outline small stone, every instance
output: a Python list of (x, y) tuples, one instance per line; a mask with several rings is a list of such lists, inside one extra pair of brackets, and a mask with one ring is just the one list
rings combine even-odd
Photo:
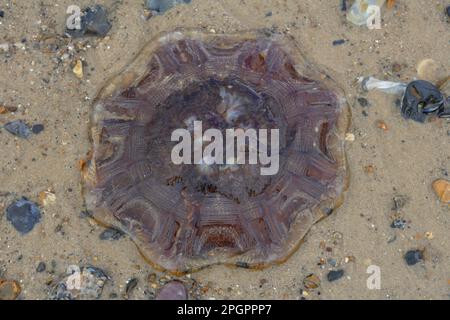
[(337, 280), (343, 277), (344, 273), (344, 270), (340, 269), (342, 270), (336, 270), (331, 271), (327, 274), (327, 278), (329, 282), (332, 282)]
[(265, 16), (267, 17), (271, 17), (273, 15), (272, 11), (270, 11), (266, 13)]
[(345, 138), (346, 141), (353, 142), (355, 141), (355, 135), (352, 133), (346, 133)]
[(17, 281), (4, 280), (0, 279), (0, 300), (15, 300), (19, 295), (21, 291), (21, 287)]
[(4, 18), (5, 13), (4, 10), (0, 10), (0, 18)]
[(44, 125), (40, 124), (36, 124), (32, 126), (31, 131), (34, 133), (32, 134), (37, 134), (41, 133), (44, 129)]
[(129, 298), (129, 294), (135, 289), (138, 283), (138, 279), (136, 278), (131, 278), (133, 279), (129, 279), (126, 284), (125, 295), (124, 297), (127, 299)]
[(369, 103), (367, 99), (362, 97), (361, 97), (357, 99), (358, 103), (362, 106), (360, 107), (364, 107), (364, 108), (369, 106)]
[(21, 138), (25, 139), (29, 138), (32, 133), (32, 132), (29, 127), (24, 121), (20, 120), (15, 120), (17, 121), (10, 122), (5, 124), (4, 127), (8, 132), (12, 134)]
[(114, 228), (109, 228), (105, 230), (99, 235), (100, 240), (117, 240), (125, 236), (125, 233), (118, 229)]
[(54, 300), (91, 300), (100, 298), (106, 281), (110, 279), (108, 275), (102, 270), (96, 267), (90, 266), (82, 267), (72, 266), (67, 269), (65, 277), (54, 286), (50, 294), (50, 298)]
[(407, 226), (407, 224), (406, 220), (402, 219), (396, 219), (392, 222), (391, 227), (392, 228), (394, 228), (404, 230)]
[(303, 285), (308, 289), (315, 289), (319, 287), (320, 285), (320, 281), (319, 277), (314, 274), (311, 274), (306, 277), (305, 277), (303, 281)]
[(76, 29), (72, 30), (70, 29), (66, 29), (67, 34), (73, 37), (94, 36), (98, 36), (103, 37), (107, 35), (112, 26), (108, 19), (108, 14), (106, 10), (103, 6), (99, 5), (94, 6), (83, 9), (83, 13), (81, 17), (81, 29)]
[(388, 131), (388, 127), (386, 123), (382, 120), (378, 120), (376, 124), (378, 128), (383, 130), (384, 131)]
[(171, 281), (164, 285), (161, 290), (157, 294), (155, 299), (158, 300), (187, 300), (188, 298), (188, 294), (186, 289), (183, 283), (179, 282), (181, 281)]
[(41, 216), (39, 207), (33, 202), (30, 201), (25, 198), (22, 198), (9, 206), (6, 210), (7, 220), (10, 221), (16, 230), (23, 234), (29, 233), (40, 220)]
[(336, 267), (338, 263), (337, 263), (336, 259), (330, 258), (328, 260), (327, 258), (328, 265), (329, 263), (332, 267)]
[(41, 191), (39, 195), (40, 204), (44, 206), (47, 206), (56, 202), (56, 196), (53, 192), (49, 191)]
[(75, 74), (77, 78), (82, 79), (83, 77), (83, 65), (81, 60), (77, 60), (75, 65), (72, 70), (74, 74)]
[(343, 39), (337, 39), (339, 40), (335, 40), (332, 42), (333, 46), (336, 46), (344, 44), (346, 41)]
[(447, 16), (450, 17), (450, 4), (448, 7), (447, 5), (446, 12)]
[(39, 262), (39, 263), (36, 269), (36, 272), (41, 273), (45, 271), (46, 269), (46, 264), (43, 262)]
[(437, 179), (439, 180), (434, 181), (432, 186), (436, 194), (441, 202), (446, 204), (450, 204), (450, 182), (446, 180), (442, 179)]
[(431, 240), (435, 237), (434, 236), (432, 232), (428, 231), (427, 233), (426, 231), (424, 235), (426, 239)]
[(423, 252), (419, 250), (409, 250), (404, 256), (405, 261), (408, 266), (412, 266), (423, 260)]

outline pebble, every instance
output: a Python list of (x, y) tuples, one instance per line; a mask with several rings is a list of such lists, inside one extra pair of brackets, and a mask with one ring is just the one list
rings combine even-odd
[(5, 124), (4, 126), (5, 130), (6, 130), (10, 133), (21, 138), (27, 139), (32, 133), (31, 129), (29, 127), (24, 121), (20, 120), (16, 120)]
[(18, 297), (21, 292), (21, 288), (18, 282), (17, 281), (5, 280), (0, 279), (0, 300), (14, 300)]
[(407, 224), (406, 220), (402, 219), (396, 219), (392, 222), (391, 227), (392, 228), (404, 230), (407, 226)]
[(105, 230), (99, 235), (100, 240), (117, 240), (125, 236), (125, 233), (118, 229), (114, 228), (109, 228)]
[(108, 19), (108, 15), (107, 11), (103, 6), (99, 5), (94, 6), (83, 9), (83, 13), (81, 19), (81, 30), (76, 30), (66, 29), (66, 33), (72, 37), (95, 36), (103, 37), (107, 35), (112, 26)]
[(441, 202), (450, 205), (450, 182), (446, 180), (442, 179), (437, 179), (439, 180), (434, 181), (432, 186), (436, 194)]
[(363, 97), (361, 97), (357, 99), (358, 103), (362, 106), (360, 107), (364, 107), (364, 108), (369, 106), (369, 103), (367, 99)]
[(75, 65), (72, 70), (76, 77), (80, 79), (82, 79), (84, 74), (83, 73), (83, 65), (81, 60), (77, 60), (75, 64)]
[(337, 280), (343, 277), (344, 273), (344, 270), (340, 269), (342, 270), (335, 270), (331, 271), (327, 274), (327, 278), (329, 282), (332, 282)]
[(386, 123), (382, 120), (378, 120), (376, 124), (378, 128), (383, 130), (384, 131), (388, 131), (388, 127)]
[(0, 18), (4, 18), (5, 13), (4, 10), (0, 10)]
[(44, 125), (40, 124), (36, 124), (32, 126), (31, 131), (34, 133), (32, 134), (37, 134), (41, 133), (44, 129)]
[(127, 281), (126, 286), (124, 298), (127, 299), (129, 298), (129, 294), (136, 288), (138, 283), (138, 279), (136, 278), (132, 278)]
[(408, 266), (412, 266), (423, 260), (423, 252), (419, 250), (411, 250), (407, 252), (406, 253), (404, 256), (405, 261)]
[(21, 234), (25, 234), (31, 231), (34, 227), (40, 220), (41, 214), (39, 207), (35, 203), (30, 201), (25, 198), (16, 201), (9, 206), (6, 211), (7, 220), (11, 222), (15, 229), (21, 233)]
[(339, 40), (335, 40), (332, 42), (333, 46), (336, 46), (341, 45), (345, 43), (345, 40), (343, 39), (337, 39)]
[(47, 206), (55, 203), (56, 201), (56, 196), (53, 192), (49, 191), (43, 191), (39, 193), (39, 200), (41, 205), (43, 206)]
[(105, 282), (111, 278), (103, 271), (99, 268), (91, 266), (86, 266), (79, 269), (69, 268), (63, 280), (57, 283), (50, 294), (50, 298), (54, 300), (88, 300), (99, 299), (102, 293)]
[(186, 300), (188, 299), (188, 295), (187, 290), (184, 285), (184, 284), (179, 281), (174, 280), (176, 281), (171, 281), (164, 285), (161, 289), (156, 296), (155, 300)]
[(447, 16), (450, 17), (450, 4), (448, 7), (447, 5), (446, 12)]
[(36, 272), (41, 273), (45, 271), (46, 269), (46, 264), (43, 262), (39, 262), (39, 263), (36, 269)]
[(191, 0), (146, 0), (146, 5), (147, 9), (151, 10), (159, 14), (162, 14), (176, 5), (183, 3), (187, 4), (191, 3)]
[(305, 277), (303, 281), (303, 285), (308, 289), (315, 289), (319, 287), (320, 285), (320, 281), (319, 277), (314, 274), (311, 274), (306, 277)]

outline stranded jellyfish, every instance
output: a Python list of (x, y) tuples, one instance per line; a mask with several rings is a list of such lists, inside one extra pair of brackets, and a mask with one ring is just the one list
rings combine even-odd
[[(136, 59), (101, 90), (95, 102), (91, 122), (92, 151), (83, 172), (84, 194), (87, 208), (99, 222), (119, 228), (129, 234), (146, 260), (156, 266), (175, 272), (190, 272), (216, 263), (252, 268), (259, 268), (286, 260), (299, 246), (306, 233), (315, 222), (328, 215), (340, 204), (346, 185), (346, 172), (343, 137), (348, 124), (348, 115), (345, 100), (330, 77), (320, 72), (306, 60), (293, 42), (252, 33), (235, 35), (216, 35), (180, 31), (165, 35), (145, 46)], [(181, 140), (189, 147), (180, 149)], [(233, 129), (236, 136), (226, 136)], [(208, 131), (219, 135), (207, 136)], [(211, 151), (213, 141), (217, 148)]]

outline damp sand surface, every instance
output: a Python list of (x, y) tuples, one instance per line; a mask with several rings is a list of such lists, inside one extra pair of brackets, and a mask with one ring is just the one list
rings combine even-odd
[[(250, 0), (194, 0), (189, 4), (181, 4), (161, 15), (148, 18), (140, 1), (96, 1), (108, 9), (113, 27), (105, 38), (84, 38), (71, 41), (61, 37), (67, 17), (66, 10), (74, 1), (17, 1), (5, 0), (0, 5), (5, 14), (0, 20), (0, 44), (9, 43), (9, 53), (0, 51), (0, 105), (18, 109), (0, 114), (0, 125), (21, 119), (30, 124), (44, 124), (44, 131), (25, 140), (13, 136), (4, 129), (0, 129), (0, 278), (18, 281), (22, 289), (19, 299), (49, 299), (52, 286), (63, 276), (70, 265), (95, 265), (109, 275), (100, 298), (152, 299), (164, 281), (176, 278), (184, 282), (191, 292), (191, 299), (448, 299), (450, 292), (450, 243), (448, 233), (450, 222), (450, 208), (440, 205), (431, 185), (437, 179), (447, 179), (450, 171), (449, 122), (442, 119), (423, 124), (404, 120), (395, 104), (395, 97), (376, 92), (364, 93), (354, 84), (357, 77), (371, 75), (383, 79), (408, 82), (417, 78), (416, 66), (422, 59), (431, 58), (440, 66), (439, 70), (450, 75), (450, 23), (445, 14), (446, 0), (397, 0), (394, 8), (382, 10), (382, 29), (370, 30), (347, 23), (338, 1)], [(88, 126), (93, 100), (105, 81), (129, 63), (144, 44), (162, 32), (181, 27), (216, 33), (233, 33), (245, 29), (264, 29), (268, 32), (286, 34), (292, 37), (313, 62), (329, 72), (345, 91), (353, 114), (352, 125), (348, 131), (355, 136), (346, 145), (350, 175), (350, 186), (343, 205), (311, 229), (300, 249), (284, 264), (257, 271), (217, 266), (177, 278), (154, 269), (145, 262), (132, 242), (126, 237), (108, 241), (98, 238), (105, 229), (83, 215), (79, 164), (89, 151)], [(42, 209), (41, 220), (30, 233), (21, 236), (6, 218), (5, 209), (13, 200), (23, 196), (40, 204), (44, 190), (52, 194)], [(378, 266), (381, 273), (381, 288), (373, 290), (367, 288), (368, 266)], [(410, 249), (423, 251), (423, 260), (412, 266), (407, 265), (404, 256)], [(72, 70), (77, 59), (83, 61), (83, 77), (79, 80)], [(137, 284), (125, 295), (129, 279), (137, 279)], [(343, 276), (333, 282), (327, 279), (340, 274), (328, 272), (344, 270)], [(303, 280), (312, 274), (318, 289)], [(404, 221), (404, 229), (391, 227), (393, 221)], [(95, 3), (85, 0), (76, 2), (81, 8)], [(362, 107), (358, 100), (362, 97), (368, 100), (368, 106)]]

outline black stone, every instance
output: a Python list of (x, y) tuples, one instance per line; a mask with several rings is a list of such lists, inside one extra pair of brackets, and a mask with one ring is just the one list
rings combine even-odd
[(446, 9), (446, 13), (449, 18), (450, 16), (450, 4)]
[(31, 130), (34, 134), (38, 134), (42, 132), (44, 129), (44, 125), (40, 124), (36, 124), (32, 126)]
[(22, 198), (9, 206), (6, 210), (7, 221), (10, 221), (16, 230), (23, 234), (29, 233), (40, 220), (41, 216), (39, 207), (33, 202), (30, 201), (25, 198)]
[(332, 44), (333, 44), (333, 46), (341, 45), (345, 43), (345, 40), (343, 39), (337, 39), (339, 40), (334, 40)]
[(24, 121), (20, 120), (16, 120), (5, 124), (4, 127), (8, 132), (12, 134), (21, 138), (27, 139), (32, 133), (32, 132), (29, 127)]
[(0, 10), (0, 17), (3, 18), (5, 14), (4, 10)]
[(329, 282), (332, 282), (337, 280), (343, 277), (344, 273), (344, 270), (332, 270), (334, 271), (330, 271), (327, 275), (327, 278)]
[(105, 230), (99, 235), (99, 238), (102, 240), (117, 240), (121, 238), (125, 235), (123, 231), (113, 228), (109, 228)]
[(410, 250), (405, 254), (404, 258), (407, 265), (412, 266), (423, 260), (423, 255), (422, 251), (418, 250)]
[(40, 273), (45, 271), (46, 269), (46, 264), (44, 262), (40, 262), (37, 267), (36, 270), (36, 272)]
[(361, 97), (357, 99), (358, 103), (363, 107), (368, 107), (369, 105), (369, 103), (367, 99), (362, 97)]

